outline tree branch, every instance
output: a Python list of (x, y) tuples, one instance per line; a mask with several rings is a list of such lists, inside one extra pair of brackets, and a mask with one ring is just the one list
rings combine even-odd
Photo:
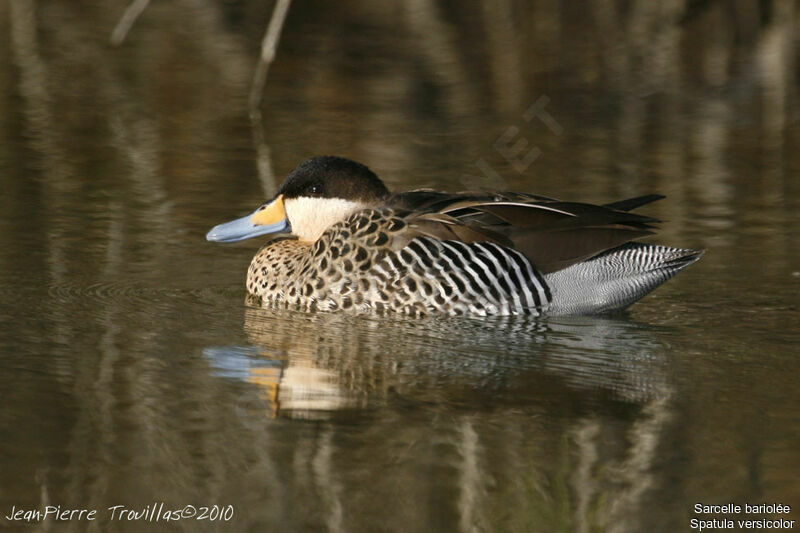
[(126, 9), (123, 15), (111, 34), (110, 41), (113, 46), (118, 46), (124, 41), (129, 31), (136, 20), (146, 8), (151, 0), (133, 0)]

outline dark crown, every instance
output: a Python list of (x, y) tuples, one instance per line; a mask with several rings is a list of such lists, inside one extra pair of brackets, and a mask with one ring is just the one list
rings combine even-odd
[(366, 203), (372, 203), (380, 201), (389, 195), (389, 191), (381, 181), (367, 166), (345, 158), (333, 156), (316, 156), (302, 163), (292, 170), (278, 190), (278, 194), (283, 194), (285, 198), (294, 198), (302, 196), (328, 198), (337, 198)]

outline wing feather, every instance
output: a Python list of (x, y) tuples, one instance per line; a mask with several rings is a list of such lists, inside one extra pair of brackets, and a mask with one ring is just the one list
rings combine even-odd
[(647, 195), (602, 205), (560, 201), (546, 197), (510, 192), (491, 193), (475, 192), (447, 193), (425, 189), (392, 195), (388, 204), (403, 214), (408, 226), (407, 235), (396, 241), (396, 245), (403, 245), (415, 237), (423, 235), (441, 240), (458, 240), (466, 243), (491, 242), (516, 249), (522, 253), (543, 273), (556, 271), (631, 241), (654, 233), (658, 219), (628, 212), (634, 209), (664, 197), (656, 194)]

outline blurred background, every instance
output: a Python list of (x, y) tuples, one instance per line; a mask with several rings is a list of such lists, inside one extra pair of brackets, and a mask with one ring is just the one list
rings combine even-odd
[[(273, 2), (250, 0), (152, 0), (116, 46), (110, 38), (130, 4), (121, 0), (7, 0), (0, 3), (0, 465), (0, 511), (56, 505), (88, 508), (231, 504), (234, 522), (180, 522), (146, 527), (193, 531), (672, 531), (688, 529), (694, 503), (800, 503), (799, 349), (800, 226), (800, 2), (792, 0), (557, 0), (293, 2), (262, 94), (263, 139), (254, 134), (247, 100)], [(245, 303), (245, 269), (260, 242), (215, 247), (203, 239), (209, 227), (249, 212), (267, 198), (293, 166), (319, 153), (346, 156), (369, 165), (393, 189), (513, 189), (597, 204), (655, 191), (668, 196), (645, 211), (665, 221), (653, 242), (708, 250), (703, 260), (615, 319), (411, 321), (259, 309)], [(136, 531), (141, 523), (39, 523), (40, 530)], [(11, 530), (30, 526), (2, 519)]]

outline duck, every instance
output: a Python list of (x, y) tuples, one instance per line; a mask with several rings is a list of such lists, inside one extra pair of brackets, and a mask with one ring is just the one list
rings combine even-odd
[(494, 315), (567, 316), (619, 313), (700, 258), (704, 251), (637, 242), (654, 233), (660, 220), (631, 211), (665, 197), (654, 193), (602, 205), (567, 201), (521, 192), (447, 192), (423, 189), (392, 193), (369, 167), (341, 156), (316, 156), (298, 165), (287, 176), (275, 196), (244, 217), (213, 227), (206, 235), (207, 241), (229, 243), (261, 236), (271, 236), (255, 255), (247, 272), (246, 291), (264, 306), (283, 306), (315, 311), (343, 310), (424, 316), (433, 314), (485, 316)]

